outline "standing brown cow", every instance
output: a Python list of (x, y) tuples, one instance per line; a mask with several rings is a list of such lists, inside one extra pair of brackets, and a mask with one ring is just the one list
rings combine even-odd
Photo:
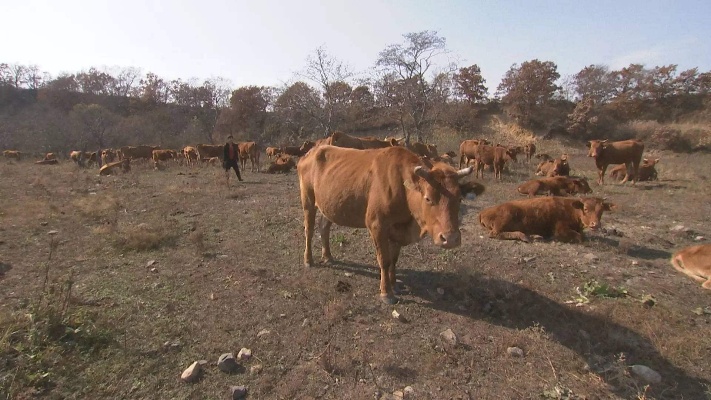
[(629, 178), (630, 163), (632, 166), (633, 177), (632, 181), (634, 185), (638, 179), (638, 175), (640, 163), (644, 149), (644, 145), (641, 141), (633, 140), (620, 141), (608, 143), (607, 140), (593, 140), (589, 142), (589, 157), (594, 157), (598, 172), (598, 184), (604, 185), (604, 177), (607, 167), (611, 164), (626, 164), (627, 168), (625, 176), (621, 183), (625, 183)]
[(515, 160), (515, 150), (500, 146), (478, 145), (476, 152), (476, 162), (477, 170), (476, 175), (478, 178), (480, 173), (483, 180), (484, 169), (485, 165), (493, 165), (495, 176), (495, 178), (501, 180), (503, 168), (506, 162), (511, 160)]
[(245, 170), (247, 158), (251, 163), (251, 172), (254, 172), (255, 166), (258, 173), (260, 169), (259, 161), (260, 155), (260, 149), (258, 143), (251, 141), (253, 142), (240, 142), (237, 144), (238, 148), (242, 171)]
[(485, 138), (480, 140), (464, 140), (460, 145), (460, 155), (459, 168), (462, 168), (463, 165), (468, 166), (469, 162), (475, 159), (477, 150), (479, 145), (487, 145), (490, 143)]
[(322, 243), (322, 258), (326, 263), (332, 260), (330, 249), (330, 228), (333, 223), (343, 226), (368, 229), (375, 245), (378, 264), (381, 272), (380, 287), (380, 299), (391, 305), (397, 301), (394, 292), (396, 264), (402, 247), (415, 242), (428, 234), (433, 238), (435, 244), (443, 248), (452, 248), (460, 245), (459, 214), (461, 198), (469, 192), (480, 194), (485, 189), (481, 184), (461, 182), (463, 178), (471, 174), (472, 168), (457, 170), (443, 163), (429, 163), (407, 149), (397, 146), (381, 149), (364, 151), (324, 145), (314, 149), (299, 161), (298, 169), (306, 239), (304, 262), (307, 267), (313, 265), (312, 248), (316, 211), (320, 210), (325, 218), (320, 234)]

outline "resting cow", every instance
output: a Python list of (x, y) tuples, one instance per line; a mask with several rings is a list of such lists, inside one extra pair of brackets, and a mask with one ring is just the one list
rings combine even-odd
[(599, 198), (582, 198), (542, 197), (507, 202), (484, 210), (479, 214), (480, 223), (488, 230), (490, 238), (520, 240), (526, 242), (530, 241), (529, 235), (535, 235), (567, 242), (582, 242), (583, 237), (582, 232), (584, 228), (597, 229), (601, 226), (600, 218), (603, 212), (613, 210), (615, 206)]
[[(652, 160), (645, 158), (639, 168), (638, 176), (639, 176), (638, 181), (649, 181), (658, 179), (658, 174), (655, 167), (660, 160), (659, 158)], [(616, 166), (610, 170), (609, 176), (617, 181), (622, 180), (627, 173), (627, 167), (625, 164), (621, 164)]]
[(711, 290), (711, 244), (691, 246), (683, 249), (677, 252), (672, 256), (671, 261), (672, 266), (678, 271), (683, 273), (695, 280), (702, 283), (702, 287)]
[(99, 175), (105, 176), (106, 175), (110, 175), (114, 173), (119, 169), (126, 173), (130, 171), (130, 164), (131, 158), (125, 158), (123, 160), (107, 164), (102, 166), (99, 171)]
[(598, 184), (604, 185), (604, 177), (607, 167), (611, 164), (627, 164), (625, 176), (620, 183), (626, 183), (630, 175), (628, 172), (631, 164), (632, 168), (632, 182), (635, 183), (638, 178), (638, 172), (644, 148), (644, 144), (640, 141), (634, 140), (619, 141), (610, 143), (606, 140), (593, 140), (589, 142), (589, 157), (594, 157), (598, 173)]
[(587, 194), (593, 192), (585, 178), (571, 178), (564, 176), (557, 176), (530, 180), (518, 186), (517, 191), (521, 194), (533, 197), (538, 194), (542, 194), (547, 193), (556, 196), (563, 196), (567, 194)]
[(54, 165), (58, 163), (58, 161), (55, 157), (55, 159), (45, 159), (38, 161), (35, 162), (35, 164), (42, 165)]
[(314, 149), (299, 161), (298, 169), (306, 239), (304, 261), (306, 266), (312, 266), (312, 239), (314, 230), (316, 211), (320, 210), (325, 218), (320, 233), (322, 244), (322, 260), (328, 262), (332, 260), (330, 249), (330, 228), (333, 223), (343, 226), (368, 229), (375, 245), (378, 264), (381, 272), (380, 285), (380, 299), (391, 304), (397, 301), (394, 295), (396, 264), (402, 247), (415, 242), (428, 234), (433, 238), (435, 244), (443, 248), (453, 248), (460, 245), (459, 216), (461, 198), (468, 193), (482, 194), (484, 186), (477, 183), (463, 183), (463, 179), (472, 173), (472, 167), (457, 171), (445, 163), (430, 163), (405, 148), (396, 146), (383, 149), (362, 151), (325, 145)]
[(535, 174), (541, 176), (553, 177), (560, 176), (569, 176), (570, 172), (570, 167), (568, 162), (568, 158), (567, 154), (563, 154), (561, 157), (553, 160), (548, 160), (540, 162), (538, 166)]
[(296, 163), (294, 161), (292, 157), (287, 156), (283, 155), (275, 160), (268, 168), (267, 173), (287, 173), (291, 171), (291, 169), (296, 167)]

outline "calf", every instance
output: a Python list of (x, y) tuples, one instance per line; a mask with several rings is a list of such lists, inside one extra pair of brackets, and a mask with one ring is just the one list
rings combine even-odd
[(537, 167), (535, 174), (539, 176), (555, 177), (556, 176), (569, 176), (570, 172), (570, 167), (568, 161), (567, 155), (563, 154), (561, 157), (553, 160), (548, 160), (540, 162)]
[(536, 147), (534, 143), (529, 143), (524, 146), (524, 155), (525, 153), (527, 163), (530, 163), (532, 157), (535, 155), (536, 151)]
[[(655, 166), (660, 160), (659, 158), (652, 160), (644, 158), (639, 168), (638, 177), (638, 181), (650, 181), (658, 179), (658, 174), (656, 170)], [(626, 164), (620, 164), (611, 169), (608, 176), (612, 178), (616, 181), (620, 181), (628, 173)]]
[(495, 176), (495, 178), (501, 180), (502, 178), (501, 174), (506, 161), (515, 160), (515, 150), (499, 146), (479, 145), (476, 152), (476, 162), (477, 164), (476, 177), (479, 177), (480, 172), (483, 179), (484, 167), (486, 165), (493, 165)]
[(575, 194), (579, 193), (584, 194), (592, 193), (590, 186), (585, 178), (571, 178), (564, 176), (551, 177), (531, 180), (518, 186), (517, 191), (521, 194), (528, 195), (529, 198), (539, 194), (547, 193), (556, 196), (563, 196), (567, 194)]
[(530, 241), (529, 235), (535, 235), (547, 238), (553, 238), (559, 241), (580, 243), (583, 239), (582, 231), (585, 227), (594, 230), (599, 228), (601, 224), (600, 220), (603, 212), (613, 210), (616, 206), (598, 198), (580, 198), (544, 197), (512, 201), (485, 209), (479, 215), (479, 220), (482, 226), (489, 230), (490, 238), (520, 240), (526, 242)]
[(296, 163), (294, 162), (293, 158), (287, 156), (283, 156), (278, 158), (272, 163), (270, 165), (267, 170), (267, 173), (287, 173), (291, 171), (291, 169), (296, 167)]
[(675, 253), (670, 260), (672, 265), (676, 270), (685, 274), (695, 280), (702, 283), (703, 288), (711, 290), (711, 244), (706, 244), (687, 247)]
[(478, 146), (483, 145), (487, 145), (490, 143), (485, 138), (480, 140), (464, 140), (460, 145), (460, 155), (459, 168), (462, 168), (463, 165), (468, 165), (470, 161), (475, 160)]

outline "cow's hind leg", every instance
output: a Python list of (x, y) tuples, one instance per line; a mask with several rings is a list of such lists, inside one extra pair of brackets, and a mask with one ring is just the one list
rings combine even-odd
[(626, 163), (625, 166), (625, 175), (621, 182), (619, 183), (623, 184), (627, 182), (629, 180), (630, 176), (630, 171), (631, 163)]
[(557, 223), (555, 227), (554, 234), (554, 238), (559, 241), (563, 242), (574, 243), (580, 243), (584, 240), (582, 234), (576, 231), (571, 229), (566, 225), (562, 223)]
[(309, 267), (313, 266), (312, 247), (312, 240), (314, 231), (316, 211), (314, 192), (305, 187), (303, 183), (301, 185), (301, 197), (304, 216), (305, 247), (304, 258), (304, 266)]
[(394, 242), (390, 242), (391, 261), (391, 265), (388, 278), (389, 278), (390, 284), (395, 294), (401, 294), (397, 287), (396, 282), (396, 275), (397, 261), (398, 261), (401, 249), (401, 245)]
[(322, 247), (322, 254), (321, 261), (324, 263), (332, 263), (333, 259), (330, 249), (330, 231), (332, 224), (332, 222), (323, 216), (321, 216), (320, 227), (320, 232)]

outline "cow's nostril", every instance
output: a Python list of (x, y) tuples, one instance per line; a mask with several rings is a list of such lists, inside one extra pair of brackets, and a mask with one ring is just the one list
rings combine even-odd
[(446, 244), (447, 243), (447, 239), (445, 235), (441, 233), (440, 232), (439, 237), (440, 241), (444, 244)]

